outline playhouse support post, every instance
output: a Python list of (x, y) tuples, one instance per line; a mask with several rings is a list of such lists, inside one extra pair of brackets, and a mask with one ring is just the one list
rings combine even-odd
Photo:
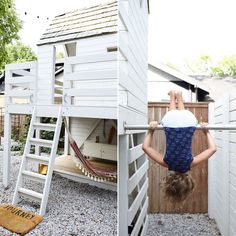
[[(66, 128), (65, 128), (64, 143), (64, 154), (65, 156), (69, 155), (69, 138), (68, 134), (66, 130)], [(68, 127), (69, 129), (69, 117), (65, 117)]]
[(128, 236), (128, 185), (128, 160), (129, 140), (129, 136), (127, 135), (121, 135), (119, 138), (119, 169), (118, 167), (119, 173), (118, 182), (119, 190), (118, 188), (119, 193), (118, 197), (119, 209), (118, 208), (119, 214), (119, 227), (118, 232), (119, 230), (119, 235), (126, 236)]
[(11, 114), (6, 111), (5, 113), (4, 122), (4, 144), (3, 161), (3, 183), (4, 187), (7, 187), (9, 185), (10, 179), (10, 174), (11, 156)]

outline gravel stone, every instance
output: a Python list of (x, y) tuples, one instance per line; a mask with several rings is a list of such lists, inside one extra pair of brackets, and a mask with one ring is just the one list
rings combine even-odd
[(149, 223), (147, 232), (146, 236), (202, 236), (219, 236), (221, 235), (214, 220), (209, 218), (208, 214), (150, 214), (148, 220), (149, 218)]
[[(92, 236), (108, 236), (117, 235), (117, 192), (102, 189), (86, 184), (75, 182), (62, 177), (59, 175), (53, 174), (50, 193), (47, 207), (47, 211), (42, 222), (26, 235), (30, 236), (34, 235), (41, 236)], [(9, 187), (5, 189), (2, 184), (2, 158), (0, 154), (0, 203), (11, 203), (21, 160), (21, 156), (12, 156), (11, 174), (11, 178)], [(18, 205), (27, 210), (34, 212), (38, 212), (40, 204), (29, 201), (22, 200)], [(10, 234), (10, 232), (0, 227), (0, 235), (10, 235), (14, 236), (18, 234)], [(32, 182), (26, 183), (35, 190), (40, 189), (41, 186)]]

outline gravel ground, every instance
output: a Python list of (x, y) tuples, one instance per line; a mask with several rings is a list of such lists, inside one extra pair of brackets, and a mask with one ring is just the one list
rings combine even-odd
[(146, 236), (203, 236), (217, 236), (221, 235), (214, 220), (210, 219), (207, 214), (181, 214), (183, 215), (177, 214), (149, 214), (149, 224)]
[[(53, 175), (50, 194), (47, 208), (47, 212), (42, 222), (33, 230), (26, 235), (49, 236), (92, 236), (108, 236), (117, 235), (117, 200), (116, 192), (101, 189), (84, 184), (71, 181), (58, 175)], [(12, 176), (10, 185), (8, 189), (4, 189), (2, 182), (2, 159), (0, 155), (0, 203), (9, 203), (12, 201), (14, 188), (20, 162), (20, 157), (16, 156), (12, 157), (12, 166), (11, 170)], [(22, 202), (18, 205), (26, 209), (34, 212), (38, 211), (38, 203)], [(0, 235), (17, 235), (15, 234), (10, 234), (10, 232), (0, 227)]]

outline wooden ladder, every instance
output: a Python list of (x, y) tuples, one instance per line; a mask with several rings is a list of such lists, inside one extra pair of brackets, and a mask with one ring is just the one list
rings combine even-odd
[[(28, 133), (24, 151), (22, 158), (21, 164), (17, 181), (12, 203), (16, 205), (19, 201), (22, 196), (36, 201), (40, 203), (40, 207), (39, 214), (44, 215), (46, 211), (46, 206), (47, 204), (54, 165), (61, 128), (62, 122), (62, 115), (60, 107), (57, 116), (57, 120), (55, 124), (47, 123), (42, 123), (38, 122), (41, 117), (37, 116), (37, 107), (34, 107)], [(47, 174), (43, 175), (39, 173), (27, 170), (28, 162), (36, 162), (46, 164), (48, 165)], [(43, 192), (41, 193), (28, 189), (24, 185), (24, 180), (31, 180), (31, 181), (43, 183)], [(50, 152), (49, 156), (43, 156), (31, 153), (31, 145), (35, 146), (35, 150), (39, 147), (45, 147), (50, 148)], [(42, 130), (54, 132), (53, 140), (49, 140), (37, 138), (34, 134)]]

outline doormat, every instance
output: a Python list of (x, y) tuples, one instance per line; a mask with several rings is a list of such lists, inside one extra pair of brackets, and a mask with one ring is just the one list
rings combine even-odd
[(0, 226), (1, 226), (12, 232), (17, 233), (21, 235), (24, 235), (34, 228), (38, 224), (42, 221), (43, 217), (37, 214), (27, 211), (23, 209), (10, 204), (0, 204)]

